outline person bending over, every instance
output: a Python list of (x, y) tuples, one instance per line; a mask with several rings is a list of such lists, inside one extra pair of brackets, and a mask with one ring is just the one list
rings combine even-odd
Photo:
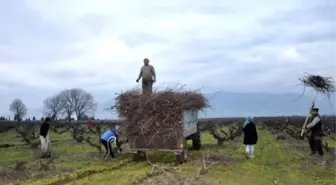
[(113, 158), (115, 158), (115, 154), (112, 149), (111, 144), (112, 143), (114, 143), (117, 147), (119, 151), (122, 151), (120, 146), (119, 139), (117, 132), (113, 130), (109, 129), (110, 130), (106, 130), (101, 136), (101, 142), (104, 146), (106, 151), (104, 158), (106, 160), (109, 155)]

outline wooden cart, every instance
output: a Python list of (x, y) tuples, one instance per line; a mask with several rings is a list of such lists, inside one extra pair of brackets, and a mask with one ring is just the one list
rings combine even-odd
[(188, 157), (188, 150), (187, 139), (193, 139), (193, 143), (194, 145), (194, 140), (197, 141), (197, 149), (201, 148), (200, 147), (200, 135), (198, 119), (198, 111), (183, 111), (183, 120), (178, 121), (183, 125), (181, 128), (183, 131), (181, 135), (176, 137), (168, 138), (162, 138), (162, 136), (158, 134), (156, 135), (136, 136), (132, 137), (128, 137), (128, 141), (130, 149), (132, 153), (133, 160), (137, 161), (145, 157), (145, 152), (149, 151), (153, 151), (172, 152), (176, 154), (176, 163), (181, 164), (187, 161)]

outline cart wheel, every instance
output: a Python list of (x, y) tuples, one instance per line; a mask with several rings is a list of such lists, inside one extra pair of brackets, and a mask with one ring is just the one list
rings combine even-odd
[(192, 140), (193, 149), (198, 150), (202, 149), (201, 148), (201, 137), (199, 132), (197, 133), (196, 133)]
[(185, 141), (184, 149), (181, 153), (176, 155), (176, 164), (179, 165), (184, 163), (187, 162), (188, 156), (188, 148), (186, 143)]
[(133, 153), (132, 156), (132, 160), (135, 161), (139, 161), (139, 157), (138, 153)]
[(137, 152), (132, 154), (132, 160), (135, 161), (140, 161), (145, 159), (145, 153), (141, 151), (137, 151)]

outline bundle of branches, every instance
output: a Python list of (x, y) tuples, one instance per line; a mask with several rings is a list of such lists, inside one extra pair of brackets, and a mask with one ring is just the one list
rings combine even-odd
[(193, 91), (187, 91), (168, 89), (153, 92), (151, 96), (143, 95), (138, 89), (133, 89), (120, 94), (116, 98), (116, 104), (114, 107), (119, 115), (127, 119), (122, 126), (126, 128), (127, 136), (150, 136), (155, 137), (155, 135), (159, 136), (163, 139), (167, 139), (173, 136), (179, 137), (183, 134), (182, 123), (179, 121), (183, 121), (183, 111), (188, 110), (193, 110), (198, 111), (209, 106), (208, 105), (206, 98), (200, 93)]
[[(316, 93), (313, 99), (312, 104), (310, 108), (310, 112), (315, 105), (315, 101), (318, 94), (322, 94), (328, 98), (330, 104), (330, 98), (331, 94), (335, 92), (335, 83), (332, 77), (324, 77), (317, 75), (312, 75), (308, 74), (302, 78), (299, 78), (299, 79), (302, 83), (304, 86), (304, 88), (308, 87), (313, 89), (317, 92)], [(308, 121), (309, 117), (310, 116), (307, 116), (302, 128), (300, 136), (303, 136), (304, 130), (303, 128), (305, 127)]]
[(299, 79), (304, 86), (304, 87), (308, 87), (314, 89), (315, 91), (328, 97), (330, 97), (330, 93), (336, 92), (335, 91), (335, 83), (332, 77), (323, 77), (318, 75), (314, 75), (308, 74), (301, 78), (299, 78)]

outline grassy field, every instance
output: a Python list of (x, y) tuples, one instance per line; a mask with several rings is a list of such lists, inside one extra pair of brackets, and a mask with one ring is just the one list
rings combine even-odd
[[(105, 161), (101, 159), (103, 154), (99, 153), (97, 149), (86, 144), (81, 144), (74, 141), (69, 133), (59, 134), (51, 133), (55, 158), (49, 165), (43, 165), (49, 161), (34, 158), (36, 151), (23, 144), (14, 132), (1, 133), (0, 144), (12, 144), (16, 146), (5, 148), (0, 148), (0, 159), (3, 167), (1, 176), (7, 176), (0, 180), (2, 184), (45, 185), (57, 185), (68, 184), (87, 185), (94, 184), (105, 185), (116, 184), (120, 185), (173, 184), (254, 185), (269, 185), (273, 184), (286, 185), (330, 185), (336, 183), (335, 178), (334, 153), (324, 155), (323, 161), (327, 161), (327, 166), (321, 166), (322, 159), (309, 157), (309, 148), (306, 141), (295, 140), (288, 136), (283, 140), (277, 140), (275, 135), (271, 134), (268, 130), (259, 128), (259, 141), (255, 148), (256, 156), (252, 161), (244, 158), (244, 149), (241, 136), (225, 143), (221, 146), (217, 146), (217, 141), (207, 132), (202, 132), (202, 149), (198, 151), (190, 151), (189, 160), (186, 164), (179, 166), (173, 166), (175, 158), (174, 154), (154, 152), (149, 154), (149, 160), (152, 164), (147, 161), (139, 162), (133, 162), (127, 151), (127, 146), (123, 146), (125, 153), (119, 154), (118, 158)], [(23, 169), (11, 169), (18, 161), (27, 161)], [(203, 163), (202, 156), (204, 156), (207, 170), (198, 175), (198, 170)], [(335, 143), (330, 140), (329, 145), (335, 147)]]

